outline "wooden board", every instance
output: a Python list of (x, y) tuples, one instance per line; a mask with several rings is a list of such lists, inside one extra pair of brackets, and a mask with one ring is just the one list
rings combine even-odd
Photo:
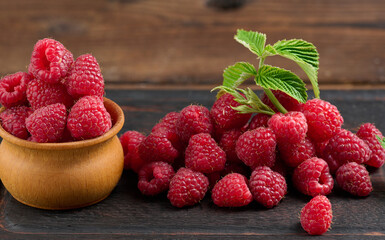
[[(117, 187), (107, 199), (96, 205), (76, 210), (60, 211), (49, 211), (36, 209), (20, 204), (1, 186), (0, 193), (0, 239), (251, 239), (305, 239), (309, 237), (302, 229), (299, 222), (299, 212), (310, 198), (299, 193), (289, 184), (289, 193), (277, 207), (268, 210), (254, 202), (247, 207), (230, 209), (215, 206), (208, 195), (199, 205), (181, 209), (173, 208), (164, 194), (153, 198), (141, 195), (136, 187), (137, 179), (134, 173), (125, 171)], [(366, 198), (353, 197), (336, 187), (329, 197), (333, 207), (333, 228), (319, 239), (371, 239), (376, 237), (385, 238), (385, 183), (384, 168), (372, 172), (374, 191)], [(148, 133), (151, 128), (162, 116), (171, 111), (178, 111), (191, 103), (198, 103), (208, 107), (212, 105), (215, 94), (208, 91), (180, 91), (156, 90), (152, 91), (134, 90), (127, 91), (117, 90), (108, 90), (107, 96), (118, 103), (124, 109), (126, 120), (123, 131), (136, 130)], [(322, 97), (336, 105), (344, 116), (346, 128), (353, 129), (363, 122), (375, 122), (380, 131), (385, 132), (384, 114), (385, 110), (385, 90), (364, 91), (322, 91)]]

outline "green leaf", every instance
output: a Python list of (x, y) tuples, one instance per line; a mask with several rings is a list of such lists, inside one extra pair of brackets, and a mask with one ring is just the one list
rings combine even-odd
[(223, 86), (225, 86), (231, 88), (235, 88), (239, 86), (241, 84), (247, 79), (251, 77), (257, 76), (257, 72), (255, 68), (252, 64), (245, 62), (239, 62), (235, 64), (235, 65), (227, 67), (224, 71), (223, 76)]
[(268, 65), (263, 65), (259, 70), (257, 75), (255, 79), (257, 85), (259, 85), (264, 88), (274, 90), (279, 90), (284, 92), (290, 96), (294, 98), (300, 102), (305, 103), (307, 99), (306, 87), (304, 83), (298, 76), (291, 72), (287, 70), (272, 66)]
[(377, 135), (376, 136), (376, 137), (384, 149), (385, 149), (385, 137), (381, 139), (381, 137)]
[(240, 43), (246, 47), (252, 52), (260, 56), (263, 54), (266, 41), (266, 35), (262, 33), (251, 31), (247, 31), (239, 29), (238, 29), (237, 33), (234, 37), (236, 41)]

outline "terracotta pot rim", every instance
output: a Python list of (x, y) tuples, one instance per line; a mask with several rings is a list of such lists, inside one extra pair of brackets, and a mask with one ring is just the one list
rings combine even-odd
[[(69, 142), (59, 143), (38, 143), (29, 141), (16, 137), (4, 130), (0, 123), (0, 135), (3, 139), (16, 145), (32, 149), (60, 150), (82, 148), (94, 145), (108, 140), (117, 135), (123, 126), (124, 122), (124, 114), (121, 108), (113, 101), (109, 99), (104, 97), (104, 104), (108, 112), (110, 113), (112, 118), (116, 114), (116, 119), (113, 119), (113, 125), (111, 129), (103, 135), (96, 138), (85, 140)], [(0, 113), (6, 109), (3, 106), (0, 110)], [(113, 111), (115, 114), (112, 114)]]

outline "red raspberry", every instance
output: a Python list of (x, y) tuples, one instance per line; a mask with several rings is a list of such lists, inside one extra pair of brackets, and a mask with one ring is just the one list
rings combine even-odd
[(236, 142), (241, 135), (242, 135), (242, 131), (239, 129), (233, 129), (231, 130), (225, 131), (222, 135), (219, 142), (219, 146), (224, 150), (226, 154), (226, 158), (228, 162), (233, 162), (238, 163), (242, 162), (238, 157), (236, 153)]
[(300, 112), (289, 112), (285, 114), (277, 113), (272, 116), (268, 122), (268, 126), (273, 130), (277, 138), (278, 144), (283, 143), (296, 143), (300, 142), (305, 138), (308, 127), (305, 116)]
[(269, 167), (263, 166), (255, 168), (251, 175), (250, 180), (249, 186), (255, 200), (259, 203), (263, 205), (268, 208), (272, 208), (278, 204), (287, 192), (287, 186), (285, 178), (280, 174), (271, 170)]
[(305, 116), (307, 120), (308, 128), (308, 135), (313, 141), (318, 142), (322, 142), (329, 139), (334, 136), (341, 127), (343, 123), (343, 119), (337, 108), (329, 102), (319, 99), (313, 99), (306, 102), (302, 107), (302, 111)]
[(278, 173), (284, 177), (286, 177), (288, 173), (291, 173), (293, 169), (288, 167), (284, 162), (279, 156), (279, 154), (277, 154), (277, 156), (276, 160), (274, 164), (271, 168), (273, 171)]
[(226, 160), (226, 155), (224, 151), (219, 147), (213, 138), (209, 134), (205, 133), (201, 133), (192, 136), (186, 149), (185, 154), (185, 163), (186, 167), (203, 173), (210, 173), (223, 170), (225, 166)]
[(330, 227), (332, 220), (332, 209), (331, 204), (327, 197), (319, 195), (314, 197), (311, 201), (304, 206), (301, 211), (300, 221), (303, 229), (311, 235), (321, 235), (327, 231)]
[(67, 113), (65, 105), (58, 103), (39, 108), (32, 113), (26, 120), (26, 126), (32, 137), (33, 141), (42, 143), (51, 142), (58, 142), (61, 138), (63, 134), (66, 125)]
[(30, 61), (29, 72), (31, 74), (36, 78), (49, 83), (58, 83), (61, 79), (65, 77), (69, 71), (73, 63), (73, 57), (72, 53), (65, 48), (60, 42), (50, 39), (45, 38), (45, 39), (40, 40), (35, 44)]
[(191, 105), (184, 108), (180, 113), (180, 115), (176, 123), (177, 131), (179, 136), (182, 141), (187, 143), (191, 136), (200, 133), (207, 133), (211, 134), (213, 130), (213, 126), (211, 120), (209, 111), (206, 107), (202, 106), (195, 105)]
[(180, 168), (170, 182), (168, 195), (167, 196), (173, 206), (180, 208), (186, 206), (190, 206), (194, 205), (203, 199), (208, 189), (209, 181), (207, 177), (202, 173), (194, 171), (190, 169), (184, 168)]
[(216, 128), (225, 130), (235, 128), (239, 128), (243, 126), (247, 123), (251, 116), (251, 114), (242, 114), (232, 108), (241, 105), (233, 99), (235, 98), (230, 94), (226, 93), (216, 100), (214, 104), (211, 109), (210, 113), (213, 120)]
[(111, 117), (104, 106), (102, 101), (99, 97), (93, 96), (87, 96), (78, 100), (72, 108), (68, 116), (67, 127), (71, 134), (75, 139), (88, 139), (97, 137), (102, 135), (108, 131), (112, 127)]
[(242, 163), (240, 163), (226, 162), (225, 168), (221, 171), (219, 171), (207, 174), (205, 175), (208, 177), (210, 184), (210, 188), (213, 188), (216, 183), (223, 177), (231, 173), (238, 173), (244, 176), (250, 176), (250, 168), (245, 165)]
[(268, 127), (268, 122), (271, 116), (266, 114), (264, 114), (258, 113), (260, 114), (256, 114), (251, 120), (248, 127), (248, 130), (252, 130), (257, 128), (260, 127)]
[[(327, 141), (319, 142), (314, 142), (313, 140), (314, 149), (315, 147), (316, 156), (324, 159), (325, 146), (326, 147), (329, 141), (330, 140), (325, 140)], [(330, 166), (329, 167), (330, 169)]]
[(67, 109), (71, 108), (74, 102), (72, 98), (67, 92), (65, 86), (60, 83), (52, 84), (43, 81), (41, 80), (35, 79), (30, 81), (27, 88), (26, 95), (27, 93), (27, 98), (31, 106), (34, 110), (38, 109), (42, 107), (57, 103), (61, 103), (65, 105)]
[(24, 106), (18, 106), (10, 108), (9, 108), (0, 113), (0, 118), (2, 126), (5, 130), (14, 136), (15, 136), (22, 139), (28, 139), (30, 135), (28, 131), (27, 130), (25, 121), (27, 117), (31, 114), (32, 114), (33, 110), (28, 107)]
[[(274, 95), (284, 108), (288, 111), (301, 111), (301, 108), (303, 104), (299, 102), (295, 99), (283, 92), (278, 90), (272, 90), (272, 91)], [(267, 105), (275, 111), (275, 112), (279, 112), (276, 108), (271, 102), (270, 100), (264, 92), (261, 98), (261, 101)]]
[(147, 138), (143, 134), (136, 131), (127, 131), (121, 136), (120, 137), (120, 141), (122, 145), (124, 154), (124, 169), (132, 169), (134, 172), (138, 173), (140, 169), (145, 163), (145, 161), (140, 158), (138, 150), (139, 146), (144, 139)]
[(237, 156), (248, 166), (253, 167), (266, 165), (264, 166), (272, 167), (274, 164), (276, 156), (276, 139), (275, 135), (271, 129), (261, 127), (256, 129), (243, 133), (238, 139), (236, 143), (236, 148)]
[(232, 173), (227, 175), (217, 182), (212, 191), (212, 197), (214, 204), (220, 207), (240, 207), (248, 205), (252, 200), (252, 195), (248, 187), (248, 182), (246, 177), (240, 174), (236, 173)]
[(359, 196), (368, 196), (373, 189), (369, 174), (365, 167), (355, 162), (350, 162), (343, 165), (337, 170), (336, 175), (336, 180), (339, 186), (344, 190), (354, 195)]
[(382, 134), (373, 124), (369, 123), (368, 123), (361, 125), (356, 135), (361, 139), (367, 144), (371, 151), (371, 155), (369, 159), (365, 164), (371, 166), (378, 168), (380, 167), (384, 164), (385, 158), (385, 150), (382, 146), (378, 140), (376, 136), (380, 137), (382, 140), (383, 136)]
[(294, 170), (293, 177), (293, 183), (296, 188), (302, 193), (307, 195), (314, 196), (321, 194), (322, 195), (328, 195), (332, 190), (334, 182), (332, 177), (329, 172), (329, 168), (326, 162), (322, 159), (315, 157), (307, 160), (303, 162)]
[(0, 102), (5, 108), (9, 108), (27, 103), (26, 93), (27, 85), (30, 80), (30, 75), (26, 73), (22, 72), (18, 72), (4, 77), (0, 80)]
[(180, 113), (176, 112), (171, 112), (167, 114), (152, 128), (151, 132), (155, 132), (159, 130), (160, 129), (165, 128), (171, 130), (175, 130), (176, 132), (176, 122), (180, 115)]
[(156, 195), (167, 190), (168, 190), (170, 182), (175, 173), (171, 165), (167, 163), (163, 162), (153, 162), (143, 166), (140, 170), (138, 174), (138, 188), (142, 194), (152, 196)]
[(287, 166), (296, 168), (299, 164), (308, 159), (315, 156), (315, 149), (313, 143), (308, 138), (304, 138), (304, 139), (297, 143), (279, 143), (278, 145), (280, 156), (284, 161)]
[(81, 97), (90, 95), (102, 97), (104, 94), (104, 80), (98, 63), (95, 57), (90, 54), (85, 54), (78, 57), (74, 63), (73, 67), (72, 67), (68, 76), (65, 81), (67, 88), (68, 93), (76, 99)]

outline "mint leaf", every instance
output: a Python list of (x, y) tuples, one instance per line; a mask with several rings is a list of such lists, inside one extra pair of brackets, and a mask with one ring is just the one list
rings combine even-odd
[(381, 139), (381, 137), (377, 135), (376, 136), (377, 140), (378, 140), (384, 149), (385, 149), (385, 137)]
[(257, 75), (257, 72), (253, 65), (246, 62), (239, 62), (235, 64), (235, 65), (227, 67), (224, 71), (223, 76), (223, 86), (234, 88), (238, 87), (241, 84), (247, 79), (249, 78)]
[(287, 70), (272, 66), (268, 65), (263, 65), (258, 71), (258, 73), (255, 79), (257, 85), (267, 89), (278, 90), (282, 91), (294, 98), (300, 102), (305, 103), (307, 99), (306, 87), (304, 83), (298, 76), (291, 72)]
[(266, 35), (262, 33), (250, 31), (247, 31), (239, 29), (234, 37), (236, 41), (240, 43), (246, 47), (252, 52), (260, 56), (263, 54), (266, 41)]

